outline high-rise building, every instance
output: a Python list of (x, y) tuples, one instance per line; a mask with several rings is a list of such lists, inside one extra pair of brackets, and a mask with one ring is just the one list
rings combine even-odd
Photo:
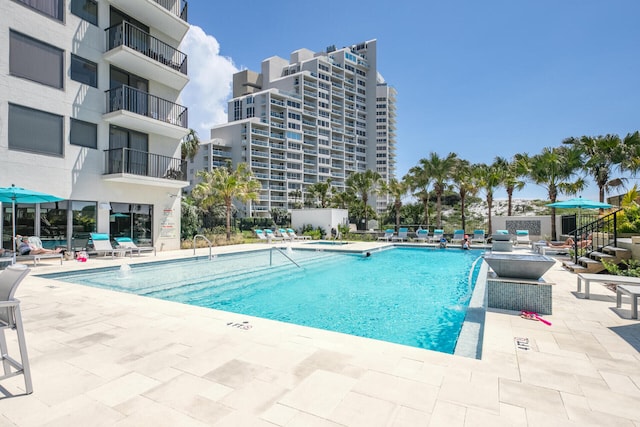
[[(17, 204), (17, 234), (38, 236), (49, 246), (85, 247), (90, 233), (95, 231), (133, 238), (137, 242), (163, 249), (177, 249), (180, 243), (180, 191), (187, 185), (186, 164), (180, 157), (180, 140), (188, 131), (187, 110), (178, 99), (188, 80), (186, 55), (177, 48), (188, 30), (186, 2), (179, 0), (4, 0), (0, 5), (0, 124), (0, 187), (14, 185), (62, 197), (64, 201), (41, 204)], [(2, 246), (11, 247), (11, 204), (2, 204)]]
[[(228, 123), (214, 127), (211, 131), (211, 142), (202, 145), (199, 153), (189, 166), (188, 174), (192, 187), (198, 180), (195, 176), (198, 170), (209, 170), (230, 160), (233, 166), (245, 161), (262, 184), (259, 200), (248, 204), (241, 209), (240, 215), (257, 217), (266, 216), (274, 209), (289, 209), (306, 205), (311, 199), (308, 193), (309, 186), (315, 183), (328, 181), (336, 191), (344, 191), (347, 178), (352, 174), (370, 169), (378, 171), (386, 181), (395, 173), (395, 90), (386, 84), (377, 70), (376, 40), (337, 49), (333, 46), (320, 53), (301, 48), (291, 54), (290, 61), (274, 56), (263, 61), (260, 73), (244, 70), (235, 74), (233, 80), (233, 96), (228, 105)], [(372, 196), (372, 204), (380, 213), (387, 208), (387, 197)]]

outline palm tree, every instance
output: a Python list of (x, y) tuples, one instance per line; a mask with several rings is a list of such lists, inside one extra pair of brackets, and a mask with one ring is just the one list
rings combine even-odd
[[(547, 190), (550, 203), (556, 203), (558, 194), (563, 193), (569, 195), (573, 195), (584, 188), (585, 182), (583, 178), (577, 176), (577, 172), (582, 168), (582, 162), (580, 150), (568, 145), (557, 147), (545, 147), (541, 153), (530, 157), (525, 154), (518, 155), (519, 162), (527, 165), (528, 173), (529, 178), (535, 183), (543, 187)], [(551, 220), (552, 240), (556, 240), (556, 215), (555, 208), (551, 208)]]
[(508, 204), (507, 215), (512, 217), (512, 208), (513, 194), (515, 190), (520, 190), (525, 187), (525, 182), (519, 178), (526, 172), (521, 168), (520, 168), (518, 163), (515, 159), (511, 161), (499, 156), (494, 159), (494, 164), (498, 169), (498, 170), (501, 175), (501, 185), (505, 188), (508, 198)]
[(465, 203), (467, 195), (474, 195), (477, 191), (476, 183), (473, 177), (470, 163), (466, 160), (459, 159), (457, 166), (452, 175), (453, 186), (457, 188), (460, 197), (461, 215), (461, 228), (466, 230), (466, 210)]
[(231, 216), (233, 205), (233, 200), (236, 199), (245, 202), (258, 199), (258, 192), (261, 187), (260, 183), (252, 174), (246, 163), (239, 163), (236, 170), (234, 171), (227, 167), (218, 167), (209, 172), (202, 170), (198, 172), (198, 176), (203, 179), (193, 190), (194, 197), (200, 200), (201, 206), (206, 209), (212, 206), (223, 204), (226, 210), (226, 238), (228, 242), (231, 237)]
[(367, 228), (369, 211), (368, 206), (369, 193), (376, 190), (381, 180), (381, 175), (373, 170), (366, 170), (365, 172), (355, 173), (349, 176), (346, 181), (346, 186), (355, 194), (359, 196), (364, 206), (363, 205), (365, 224), (365, 229)]
[(441, 229), (441, 224), (442, 196), (449, 186), (449, 182), (459, 160), (455, 153), (449, 153), (446, 157), (442, 158), (435, 152), (431, 152), (428, 159), (422, 159), (419, 161), (428, 176), (433, 180), (434, 188), (436, 195), (437, 227)]
[(330, 198), (331, 184), (331, 178), (329, 178), (323, 182), (322, 181), (314, 183), (307, 188), (308, 193), (312, 196), (320, 200), (320, 207), (325, 208), (328, 206)]
[(400, 218), (402, 203), (402, 198), (407, 192), (409, 187), (407, 182), (404, 180), (399, 181), (395, 178), (391, 178), (388, 183), (382, 183), (380, 191), (382, 193), (391, 195), (393, 199), (393, 204), (395, 213), (395, 217), (396, 231), (398, 231), (400, 224)]
[(353, 202), (355, 198), (353, 194), (347, 191), (338, 191), (333, 193), (332, 201), (332, 205), (337, 208), (344, 209), (348, 209), (351, 203)]
[(473, 173), (477, 188), (485, 190), (486, 201), (488, 209), (488, 234), (492, 235), (492, 209), (493, 195), (495, 188), (499, 186), (501, 177), (498, 169), (494, 164), (490, 165), (480, 164), (475, 166)]
[(184, 136), (181, 142), (181, 156), (182, 160), (190, 159), (192, 162), (199, 149), (200, 141), (196, 131), (190, 128), (188, 134)]
[(431, 183), (431, 179), (426, 170), (423, 167), (415, 166), (410, 168), (408, 173), (404, 179), (408, 182), (409, 188), (414, 194), (414, 196), (420, 200), (423, 205), (423, 224), (428, 227), (429, 223), (429, 206), (430, 192), (429, 188)]
[[(616, 168), (622, 173), (626, 168), (635, 172), (638, 168), (637, 157), (629, 154), (637, 151), (640, 138), (637, 133), (627, 135), (623, 141), (618, 135), (612, 134), (597, 137), (583, 136), (579, 138), (572, 137), (562, 140), (563, 144), (571, 145), (580, 152), (583, 164), (582, 168), (586, 173), (591, 175), (599, 190), (599, 201), (604, 203), (606, 193), (612, 189), (623, 185), (623, 178), (611, 178)], [(636, 161), (628, 161), (635, 157)]]

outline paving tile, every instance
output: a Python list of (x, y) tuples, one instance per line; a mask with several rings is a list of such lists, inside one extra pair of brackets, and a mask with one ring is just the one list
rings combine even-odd
[(271, 423), (279, 426), (283, 426), (288, 425), (291, 420), (299, 413), (299, 411), (281, 404), (274, 404), (268, 409), (262, 413), (261, 418)]
[(500, 401), (512, 405), (543, 412), (549, 412), (559, 414), (561, 419), (568, 419), (566, 414), (561, 396), (559, 391), (551, 389), (504, 379), (500, 379), (499, 387)]
[(433, 409), (438, 393), (438, 388), (431, 385), (383, 373), (373, 371), (369, 371), (355, 384), (354, 391), (383, 400), (385, 400), (395, 403), (401, 403), (406, 406), (419, 410), (430, 413)]
[(109, 406), (115, 406), (133, 397), (141, 394), (161, 384), (159, 381), (149, 378), (137, 373), (130, 373), (107, 383), (86, 393), (88, 395)]
[(430, 418), (428, 426), (439, 427), (439, 426), (454, 427), (461, 427), (465, 426), (465, 422), (467, 409), (463, 406), (461, 406), (448, 402), (439, 400), (436, 403)]
[(344, 398), (328, 418), (335, 422), (353, 427), (364, 427), (387, 426), (390, 422), (396, 406), (394, 403), (364, 395), (359, 393), (349, 392)]
[(286, 394), (280, 399), (279, 403), (319, 417), (326, 418), (333, 412), (343, 399), (345, 395), (351, 391), (357, 382), (352, 378), (330, 372), (320, 370), (316, 370), (306, 378), (294, 389)]

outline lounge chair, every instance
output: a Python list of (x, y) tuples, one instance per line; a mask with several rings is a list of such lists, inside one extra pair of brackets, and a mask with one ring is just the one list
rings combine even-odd
[(408, 232), (408, 228), (399, 228), (398, 235), (392, 237), (392, 241), (404, 241), (408, 240), (408, 235), (407, 237)]
[[(58, 253), (33, 254), (21, 255), (16, 255), (16, 261), (33, 261), (33, 265), (35, 266), (43, 259), (59, 259), (62, 266), (64, 254), (61, 252)], [(43, 247), (42, 242), (40, 238), (35, 236), (30, 236), (28, 239), (29, 243), (35, 247), (42, 249)]]
[(385, 229), (385, 234), (382, 236), (378, 237), (378, 240), (390, 241), (393, 238), (394, 234), (394, 230), (392, 229), (387, 229), (386, 231)]
[(453, 236), (451, 240), (452, 243), (461, 242), (463, 241), (465, 237), (465, 233), (464, 230), (460, 229), (456, 230), (454, 230), (454, 232)]
[(275, 234), (271, 229), (263, 229), (264, 232), (268, 241), (268, 242), (281, 241), (283, 240), (283, 237), (277, 236)]
[(263, 230), (259, 229), (254, 230), (254, 233), (255, 231), (257, 237), (261, 240), (267, 241), (267, 237)]
[(429, 238), (429, 234), (428, 230), (422, 229), (416, 231), (416, 241), (421, 242), (427, 242)]
[(311, 240), (311, 236), (301, 235), (300, 236), (296, 234), (295, 230), (288, 228), (286, 230), (290, 237), (294, 240)]
[[(8, 267), (0, 273), (0, 332), (3, 336), (0, 336), (0, 359), (4, 368), (4, 375), (0, 375), (0, 381), (18, 375), (24, 375), (25, 388), (26, 394), (31, 394), (33, 391), (30, 368), (20, 309), (20, 301), (14, 297), (17, 288), (22, 281), (28, 274), (30, 269), (22, 265), (16, 265)], [(17, 335), (17, 341), (20, 354), (20, 362), (8, 355), (8, 351), (6, 339), (4, 335), (5, 330), (15, 330)]]
[(137, 253), (139, 257), (142, 252), (153, 252), (154, 256), (156, 255), (156, 248), (151, 246), (147, 247), (141, 247), (136, 245), (130, 237), (118, 237), (114, 240), (118, 243), (118, 248), (126, 248), (131, 249), (132, 253), (138, 252)]
[(292, 241), (293, 239), (286, 229), (282, 228), (281, 228), (277, 230), (278, 234), (275, 236), (280, 237), (284, 240), (288, 240)]
[(471, 243), (475, 243), (476, 242), (486, 244), (485, 234), (485, 230), (474, 230), (474, 233), (471, 239)]
[(429, 239), (430, 242), (439, 243), (443, 237), (444, 233), (444, 230), (442, 229), (435, 229), (434, 232), (433, 237), (432, 235)]
[(516, 230), (516, 244), (522, 244), (531, 245), (531, 241), (529, 237), (529, 231), (527, 230)]
[(91, 240), (93, 244), (93, 250), (90, 252), (98, 255), (102, 254), (106, 256), (106, 254), (111, 254), (112, 258), (114, 258), (116, 254), (125, 256), (127, 254), (132, 257), (132, 249), (128, 248), (114, 248), (111, 243), (109, 235), (105, 233), (91, 233)]

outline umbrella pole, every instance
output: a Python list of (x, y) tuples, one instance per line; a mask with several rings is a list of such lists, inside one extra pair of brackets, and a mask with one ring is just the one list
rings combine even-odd
[(16, 218), (15, 220), (16, 212), (16, 207), (15, 198), (13, 198), (12, 201), (12, 241), (13, 251), (12, 260), (12, 264), (16, 264)]

